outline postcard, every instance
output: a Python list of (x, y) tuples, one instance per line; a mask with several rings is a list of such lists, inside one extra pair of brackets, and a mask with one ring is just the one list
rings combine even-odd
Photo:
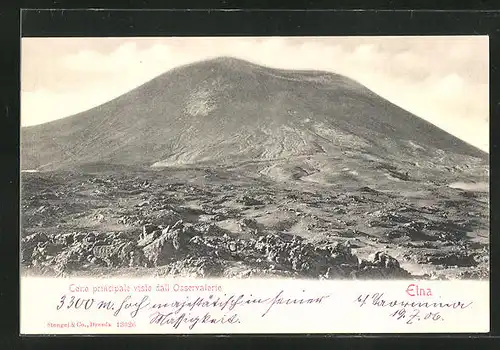
[(410, 36), (278, 37), (25, 37), (21, 44), (21, 119), (20, 328), (22, 334), (192, 334), (319, 333), (323, 334), (380, 333), (489, 333), (489, 233), (489, 49), (487, 36)]

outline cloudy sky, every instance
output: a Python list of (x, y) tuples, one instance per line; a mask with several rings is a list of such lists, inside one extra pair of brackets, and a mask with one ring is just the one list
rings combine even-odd
[(23, 38), (21, 62), (21, 124), (25, 126), (39, 124), (74, 114), (101, 104), (134, 88), (175, 66), (219, 56), (233, 56), (272, 67), (296, 69), (317, 69), (335, 72), (351, 77), (392, 102), (425, 119), (483, 150), (489, 151), (489, 71), (488, 36), (457, 36), (452, 37), (321, 37), (199, 38)]

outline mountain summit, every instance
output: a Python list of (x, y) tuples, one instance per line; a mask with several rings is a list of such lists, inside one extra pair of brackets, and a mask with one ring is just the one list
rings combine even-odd
[(356, 152), (374, 157), (412, 160), (416, 162), (452, 155), (486, 161), (487, 154), (387, 101), (353, 80), (337, 74), (319, 71), (299, 71), (272, 69), (234, 58), (222, 57), (175, 68), (131, 91), (100, 106), (72, 116), (40, 125), (21, 128), (21, 168), (45, 170), (67, 169), (93, 163), (139, 166), (174, 166), (204, 163), (215, 164), (232, 164), (249, 161), (267, 161), (319, 155), (330, 157), (340, 156), (345, 152)]

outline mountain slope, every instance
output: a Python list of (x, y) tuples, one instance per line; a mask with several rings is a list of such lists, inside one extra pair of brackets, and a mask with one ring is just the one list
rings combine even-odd
[(386, 158), (415, 160), (437, 159), (454, 155), (483, 162), (487, 162), (487, 154), (381, 98), (361, 85), (343, 76), (327, 72), (278, 70), (263, 67), (233, 58), (219, 58), (176, 68), (117, 98), (93, 109), (62, 119), (36, 126), (21, 128), (21, 165), (23, 169), (39, 169), (43, 170), (68, 169), (88, 163), (100, 163), (151, 166), (195, 164), (201, 162), (232, 164), (239, 161), (285, 159), (305, 155), (325, 155), (334, 157), (350, 151)]

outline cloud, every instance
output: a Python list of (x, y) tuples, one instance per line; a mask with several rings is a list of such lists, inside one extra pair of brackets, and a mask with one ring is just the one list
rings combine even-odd
[(176, 66), (218, 56), (233, 56), (272, 67), (294, 69), (319, 69), (343, 74), (357, 80), (383, 97), (483, 149), (488, 149), (489, 92), (488, 83), (488, 37), (460, 37), (326, 37), (304, 38), (297, 37), (233, 38), (107, 38), (23, 39), (22, 54), (23, 125), (36, 124), (88, 109), (134, 88)]

